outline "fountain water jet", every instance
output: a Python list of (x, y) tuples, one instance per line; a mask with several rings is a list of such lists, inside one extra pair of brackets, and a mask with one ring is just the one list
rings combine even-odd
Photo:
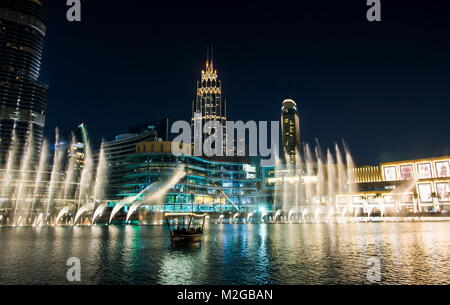
[(104, 204), (100, 204), (95, 211), (92, 218), (92, 224), (94, 225), (97, 218), (101, 216), (106, 209), (108, 205), (106, 204), (108, 203), (102, 203)]
[[(127, 224), (130, 218), (135, 211), (143, 204), (156, 203), (160, 203), (161, 200), (170, 189), (179, 181), (183, 178), (186, 174), (183, 167), (179, 167), (168, 181), (164, 182), (157, 182), (149, 186), (142, 199), (137, 197), (136, 199), (141, 199), (139, 202), (133, 203), (127, 215), (126, 222)], [(150, 190), (154, 191), (150, 194), (147, 194)]]

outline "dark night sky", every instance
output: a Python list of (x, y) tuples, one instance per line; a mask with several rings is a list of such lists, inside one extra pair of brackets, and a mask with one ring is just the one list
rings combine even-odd
[(82, 122), (87, 122), (91, 135), (97, 143), (102, 138), (109, 140), (132, 125), (169, 116), (173, 119), (189, 119), (196, 86), (206, 55), (206, 44), (213, 43), (215, 47), (215, 62), (223, 82), (229, 120), (278, 120), (282, 99), (290, 97), (299, 103), (303, 141), (312, 142), (318, 137), (323, 147), (345, 139), (358, 163), (376, 163), (382, 161), (450, 154), (450, 39), (450, 10), (443, 0), (424, 1), (382, 0), (382, 23), (369, 23), (366, 19), (366, 0), (272, 2), (268, 3), (243, 1), (239, 5), (228, 1), (210, 1), (205, 4), (195, 1), (174, 2), (131, 0), (124, 1), (82, 0), (82, 23), (69, 23), (65, 18), (66, 10), (65, 1), (50, 2), (50, 18), (41, 79), (50, 85), (46, 128), (48, 136), (53, 136), (54, 127), (59, 126), (66, 133)]

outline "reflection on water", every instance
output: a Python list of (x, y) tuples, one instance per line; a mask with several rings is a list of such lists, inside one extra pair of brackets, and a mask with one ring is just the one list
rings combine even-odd
[(382, 262), (382, 284), (439, 284), (450, 283), (450, 242), (450, 223), (358, 223), (354, 224), (308, 224), (210, 225), (203, 242), (194, 246), (172, 249), (166, 227), (106, 226), (66, 228), (62, 227), (38, 228), (0, 228), (0, 284), (69, 284), (66, 279), (66, 260), (71, 257), (81, 258), (82, 284), (365, 284), (369, 258), (378, 257)]

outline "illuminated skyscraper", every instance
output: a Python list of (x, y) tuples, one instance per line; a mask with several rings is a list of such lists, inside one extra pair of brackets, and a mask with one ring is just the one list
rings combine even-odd
[(34, 144), (38, 149), (41, 144), (45, 119), (46, 103), (48, 86), (38, 81), (46, 31), (47, 13), (47, 5), (46, 0), (0, 0), (0, 167), (5, 163), (6, 155), (15, 135), (17, 142), (17, 156), (20, 156), (31, 130), (34, 136)]
[(226, 110), (226, 102), (222, 96), (222, 88), (221, 81), (219, 80), (217, 71), (214, 67), (212, 54), (212, 51), (208, 51), (208, 56), (205, 68), (201, 74), (201, 79), (197, 84), (197, 91), (196, 98), (192, 106), (192, 121), (193, 139), (192, 143), (195, 143), (195, 140), (202, 140), (210, 134), (208, 133), (204, 133), (200, 130), (195, 130), (194, 126), (197, 124), (197, 126), (204, 126), (209, 121), (217, 121), (221, 123), (223, 135), (225, 140)]
[(296, 103), (290, 99), (283, 100), (281, 118), (282, 140), (282, 145), (284, 154), (290, 159), (286, 162), (296, 163), (296, 151), (300, 152), (301, 145), (300, 130), (300, 120), (298, 111)]

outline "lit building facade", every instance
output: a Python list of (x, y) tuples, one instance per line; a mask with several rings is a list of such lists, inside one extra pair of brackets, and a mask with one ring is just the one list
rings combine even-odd
[(281, 115), (282, 146), (284, 154), (290, 160), (286, 160), (286, 162), (296, 163), (296, 153), (301, 151), (300, 124), (300, 120), (297, 105), (294, 100), (289, 99), (283, 100)]
[(171, 152), (171, 142), (143, 142), (136, 145), (136, 153), (127, 157), (124, 177), (127, 181), (121, 187), (117, 197), (125, 198), (136, 195), (155, 182), (168, 180), (177, 170), (180, 166), (184, 167), (186, 174), (165, 196), (161, 205), (154, 205), (146, 207), (155, 211), (189, 211), (193, 210), (197, 212), (247, 212), (258, 211), (261, 207), (260, 195), (258, 191), (260, 179), (257, 162), (234, 162), (210, 160), (203, 158), (190, 156), (191, 145), (184, 145), (185, 156), (176, 157)]
[[(103, 145), (104, 152), (108, 163), (108, 181), (107, 198), (112, 199), (117, 199), (116, 196), (120, 189), (127, 180), (124, 176), (127, 173), (126, 166), (129, 162), (128, 156), (135, 154), (137, 144), (144, 141), (157, 142), (157, 133), (151, 126), (147, 129), (141, 130), (141, 134), (126, 134), (118, 135), (114, 141), (106, 142)], [(96, 162), (98, 162), (98, 152), (95, 156)]]
[(0, 7), (0, 167), (4, 166), (8, 149), (14, 136), (18, 144), (17, 149), (19, 157), (26, 146), (28, 135), (32, 132), (37, 152), (40, 147), (42, 140), (45, 121), (46, 105), (48, 86), (39, 81), (40, 68), (46, 32), (47, 12), (47, 0), (0, 0)]
[[(302, 202), (302, 205), (312, 207), (321, 207), (327, 210), (333, 209), (334, 212), (352, 216), (371, 215), (397, 215), (450, 213), (450, 156), (439, 157), (381, 163), (377, 166), (362, 166), (349, 169), (348, 184), (340, 190), (336, 188), (333, 196), (328, 195), (320, 199), (309, 202)], [(273, 203), (283, 199), (277, 198), (276, 183), (294, 181), (304, 187), (310, 185), (314, 189), (319, 185), (321, 180), (326, 182), (329, 173), (325, 171), (322, 179), (315, 175), (311, 176), (294, 176), (288, 172), (278, 171), (273, 167), (262, 168), (262, 185), (260, 192), (266, 196), (265, 202)], [(338, 169), (335, 165), (334, 170)]]
[[(212, 121), (219, 122), (221, 126), (224, 142), (223, 141), (225, 147), (226, 131), (226, 102), (223, 98), (222, 93), (222, 84), (218, 76), (218, 71), (214, 68), (213, 59), (208, 57), (205, 68), (201, 73), (201, 79), (197, 84), (197, 89), (196, 98), (192, 105), (192, 144), (197, 140), (202, 144), (204, 139), (213, 133), (212, 131), (204, 133), (203, 131), (203, 127), (208, 122)], [(217, 134), (217, 130), (213, 132)]]

